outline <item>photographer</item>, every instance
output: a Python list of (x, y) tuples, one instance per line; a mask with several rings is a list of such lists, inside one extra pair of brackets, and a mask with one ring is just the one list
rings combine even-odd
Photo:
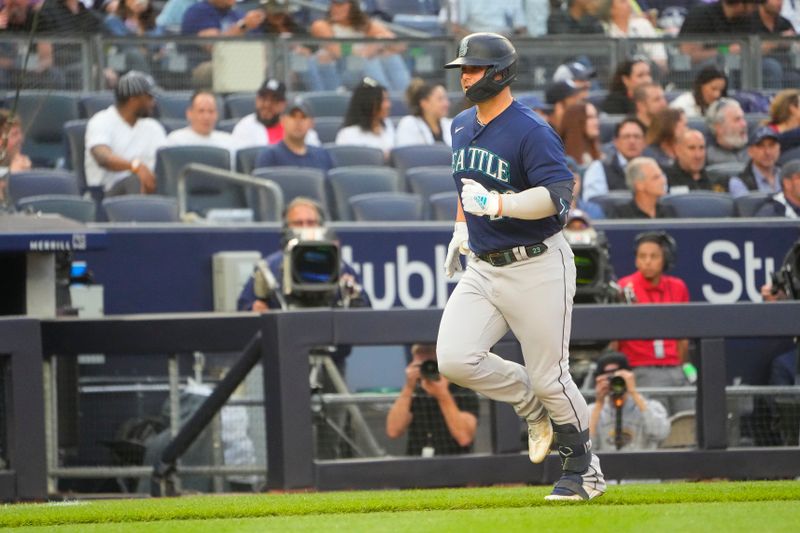
[(437, 371), (435, 344), (414, 344), (411, 349), (412, 359), (405, 371), (406, 380), (398, 397), (387, 414), (386, 433), (390, 438), (396, 439), (408, 431), (407, 455), (424, 456), (461, 454), (471, 452), (477, 426), (479, 405), (477, 396), (474, 392), (451, 383)]
[(667, 437), (670, 431), (670, 424), (665, 407), (658, 401), (646, 399), (640, 395), (636, 387), (636, 380), (626, 357), (622, 353), (610, 352), (598, 358), (595, 380), (596, 401), (589, 406), (590, 414), (589, 430), (594, 449), (598, 451), (608, 451), (621, 450), (630, 451), (654, 449)]

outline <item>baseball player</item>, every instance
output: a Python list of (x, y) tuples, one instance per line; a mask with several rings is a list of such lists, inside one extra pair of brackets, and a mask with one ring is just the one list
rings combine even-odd
[[(529, 426), (529, 457), (534, 464), (543, 461), (554, 443), (561, 457), (563, 473), (547, 500), (590, 500), (606, 491), (598, 459), (591, 451), (588, 408), (568, 370), (568, 351), (575, 280), (574, 256), (561, 231), (571, 201), (573, 178), (566, 165), (562, 143), (554, 131), (536, 113), (513, 99), (510, 86), (516, 76), (517, 53), (507, 38), (491, 33), (477, 33), (466, 36), (459, 45), (458, 56), (444, 68), (461, 68), (461, 87), (476, 106), (459, 114), (452, 122), (452, 170), (461, 201), (445, 264), (447, 276), (462, 268), (460, 254), (467, 255), (467, 269), (446, 305), (438, 333), (437, 350), (440, 372), (453, 382), (473, 389), (493, 399), (510, 403)], [(511, 328), (522, 346), (525, 366), (506, 360), (488, 351)]]

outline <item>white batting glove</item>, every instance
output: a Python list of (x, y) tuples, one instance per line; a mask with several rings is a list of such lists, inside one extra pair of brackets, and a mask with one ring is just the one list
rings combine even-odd
[(448, 278), (452, 278), (456, 271), (462, 271), (463, 267), (460, 259), (460, 255), (469, 253), (468, 244), (468, 232), (466, 222), (460, 221), (455, 223), (453, 235), (449, 244), (444, 266), (445, 272)]
[(462, 178), (463, 187), (461, 194), (462, 206), (464, 211), (479, 216), (486, 215), (493, 216), (498, 214), (500, 210), (500, 201), (498, 193), (495, 191), (490, 192), (478, 182), (466, 178)]

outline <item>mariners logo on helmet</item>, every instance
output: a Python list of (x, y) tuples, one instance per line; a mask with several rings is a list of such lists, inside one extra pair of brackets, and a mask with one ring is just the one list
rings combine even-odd
[(506, 37), (493, 33), (474, 33), (463, 38), (459, 45), (457, 58), (446, 64), (444, 68), (460, 68), (464, 66), (482, 66), (487, 67), (483, 77), (466, 91), (465, 96), (473, 102), (482, 102), (498, 94), (516, 78), (517, 68), (517, 54), (514, 47)]

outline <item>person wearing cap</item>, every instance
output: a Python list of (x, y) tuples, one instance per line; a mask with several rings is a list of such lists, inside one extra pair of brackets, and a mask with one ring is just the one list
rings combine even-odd
[(156, 189), (156, 180), (153, 173), (157, 149), (165, 144), (166, 133), (162, 125), (151, 117), (155, 104), (155, 83), (149, 75), (136, 71), (130, 71), (119, 79), (115, 92), (116, 103), (97, 113), (88, 121), (85, 139), (85, 173), (88, 186), (102, 186), (107, 196), (123, 194), (154, 193)]
[[(597, 451), (636, 451), (656, 449), (661, 442), (670, 434), (670, 423), (666, 409), (659, 401), (646, 398), (640, 394), (636, 386), (636, 378), (625, 355), (617, 352), (606, 352), (598, 359), (594, 376), (595, 394), (595, 402), (589, 405), (590, 413), (589, 429), (593, 445)], [(621, 377), (624, 381), (624, 391), (619, 397), (611, 394), (611, 377)], [(618, 404), (622, 423), (621, 435), (617, 435), (617, 418)]]
[(745, 162), (747, 158), (748, 125), (744, 113), (739, 102), (731, 98), (724, 97), (719, 99), (710, 105), (706, 115), (706, 121), (711, 133), (705, 161), (708, 165), (731, 162)]
[(186, 112), (186, 116), (189, 126), (169, 132), (166, 141), (166, 146), (177, 146), (196, 145), (220, 147), (231, 151), (235, 151), (235, 141), (230, 133), (215, 129), (218, 120), (217, 99), (211, 91), (201, 90), (193, 94)]
[(800, 218), (800, 159), (795, 159), (785, 164), (781, 170), (781, 182), (782, 190), (774, 195), (762, 206), (757, 211), (755, 216), (760, 217), (784, 217), (794, 219)]
[(605, 32), (597, 16), (597, 2), (594, 0), (568, 0), (566, 10), (558, 9), (552, 9), (547, 22), (548, 34), (601, 34)]
[(307, 136), (313, 125), (313, 115), (307, 102), (300, 98), (295, 98), (286, 108), (280, 117), (280, 121), (284, 134), (282, 140), (261, 150), (256, 159), (255, 168), (279, 166), (288, 166), (316, 168), (326, 172), (334, 166), (328, 151), (318, 146), (309, 146), (306, 142)]
[(552, 81), (555, 83), (565, 81), (572, 81), (574, 85), (581, 89), (590, 90), (593, 81), (597, 75), (596, 70), (592, 67), (584, 64), (579, 61), (572, 61), (559, 66), (554, 73)]
[(553, 107), (548, 119), (550, 124), (556, 132), (560, 131), (563, 115), (567, 108), (574, 104), (585, 102), (588, 96), (588, 90), (577, 87), (573, 81), (562, 81), (553, 83), (547, 87), (545, 94), (546, 103)]
[[(286, 87), (284, 83), (276, 79), (266, 79), (256, 94), (255, 103), (255, 112), (245, 116), (234, 127), (232, 134), (238, 146), (243, 148), (253, 146), (265, 146), (277, 143), (283, 139), (284, 131), (280, 118), (286, 107)], [(317, 146), (321, 145), (318, 134), (311, 128), (306, 135), (306, 144)]]
[(759, 191), (773, 193), (781, 192), (780, 168), (777, 164), (781, 152), (777, 133), (766, 125), (754, 131), (749, 141), (747, 151), (750, 159), (741, 175), (731, 177), (728, 183), (728, 191), (735, 198), (746, 194), (751, 191)]

